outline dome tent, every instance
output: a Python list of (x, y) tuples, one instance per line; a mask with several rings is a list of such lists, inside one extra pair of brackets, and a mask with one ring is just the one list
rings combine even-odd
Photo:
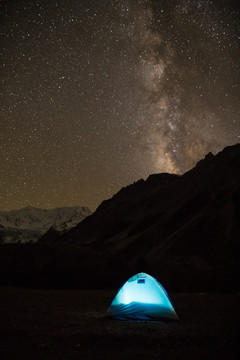
[(106, 317), (111, 317), (116, 319), (125, 320), (179, 320), (172, 303), (166, 291), (158, 281), (154, 277), (142, 272), (132, 277), (126, 282), (122, 286), (117, 293), (106, 313)]

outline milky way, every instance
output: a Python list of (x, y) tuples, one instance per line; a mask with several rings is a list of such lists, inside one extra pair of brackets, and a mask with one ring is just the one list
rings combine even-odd
[(109, 198), (122, 187), (156, 172), (184, 173), (209, 152), (216, 153), (226, 146), (240, 142), (239, 60), (240, 28), (238, 2), (229, 0), (215, 1), (149, 1), (105, 0), (79, 1), (74, 0), (50, 1), (11, 1), (3, 2), (1, 6), (1, 72), (1, 76), (0, 203), (0, 209), (12, 209), (29, 205), (47, 208), (78, 205), (85, 205), (93, 209), (103, 200)]

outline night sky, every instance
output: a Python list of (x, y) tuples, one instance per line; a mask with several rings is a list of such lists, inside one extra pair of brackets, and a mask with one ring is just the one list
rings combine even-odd
[(240, 70), (240, 27), (238, 1), (224, 0), (207, 1), (167, 0), (162, 1), (138, 0), (41, 0), (18, 1), (10, 0), (1, 2), (0, 53), (1, 106), (0, 125), (0, 210), (20, 208), (29, 205), (45, 208), (84, 205), (93, 210), (105, 199), (109, 198), (121, 188), (150, 174), (163, 172), (183, 173), (192, 167), (210, 151), (216, 153), (226, 146), (240, 142)]

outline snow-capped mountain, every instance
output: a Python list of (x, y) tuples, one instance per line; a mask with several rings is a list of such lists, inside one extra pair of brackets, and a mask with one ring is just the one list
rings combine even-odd
[(57, 233), (63, 233), (69, 230), (83, 220), (87, 216), (91, 215), (91, 211), (86, 207), (82, 207), (78, 206), (74, 207), (65, 207), (48, 210), (36, 208), (29, 206), (22, 209), (9, 211), (0, 211), (0, 243), (23, 243), (31, 241), (35, 242), (47, 232), (52, 227)]

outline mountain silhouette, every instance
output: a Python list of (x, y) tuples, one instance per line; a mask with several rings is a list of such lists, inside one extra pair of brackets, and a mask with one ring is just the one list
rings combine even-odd
[[(110, 287), (118, 285), (132, 274), (142, 271), (148, 272), (155, 276), (169, 289), (177, 291), (204, 291), (208, 290), (233, 291), (239, 290), (239, 282), (240, 200), (240, 143), (226, 148), (215, 156), (210, 153), (191, 170), (181, 176), (163, 173), (149, 176), (147, 180), (141, 180), (122, 189), (110, 199), (103, 202), (92, 215), (88, 217), (61, 237), (52, 236), (51, 231), (47, 233), (37, 246), (31, 250), (33, 256), (43, 258), (50, 275), (54, 271), (54, 276), (47, 277), (50, 285), (57, 280), (64, 286), (81, 286)], [(34, 266), (37, 271), (40, 283), (44, 283), (43, 269), (35, 261)]]

